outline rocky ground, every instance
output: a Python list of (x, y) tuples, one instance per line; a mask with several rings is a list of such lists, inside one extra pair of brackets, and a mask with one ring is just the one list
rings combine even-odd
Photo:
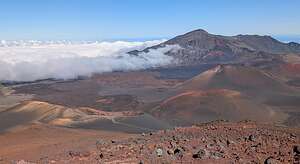
[[(62, 155), (53, 159), (49, 158), (31, 162), (40, 163), (265, 163), (269, 164), (280, 163), (299, 163), (300, 155), (300, 130), (258, 124), (251, 122), (230, 123), (224, 122), (215, 122), (206, 124), (189, 127), (181, 127), (170, 130), (159, 131), (153, 133), (141, 134), (138, 136), (120, 140), (100, 139), (96, 141), (94, 149), (89, 151), (71, 150)], [(24, 161), (17, 161), (17, 163), (27, 163)]]

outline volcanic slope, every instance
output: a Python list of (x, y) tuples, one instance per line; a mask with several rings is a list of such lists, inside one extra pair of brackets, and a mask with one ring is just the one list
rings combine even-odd
[[(155, 49), (169, 45), (179, 45), (182, 49), (178, 50), (180, 51), (168, 52), (167, 54), (179, 60), (180, 64), (187, 65), (203, 63), (245, 63), (264, 60), (265, 61), (275, 60), (279, 58), (279, 55), (284, 54), (300, 54), (300, 44), (291, 42), (292, 43), (283, 43), (269, 36), (249, 35), (225, 36), (211, 34), (204, 30), (200, 29), (199, 30), (195, 30), (182, 35), (177, 36), (165, 42), (155, 46), (147, 48), (142, 51), (147, 52), (151, 49)], [(131, 51), (130, 54), (138, 55), (141, 51)]]
[(282, 80), (277, 78), (276, 73), (272, 73), (256, 68), (238, 65), (225, 65), (221, 66), (218, 66), (213, 69), (209, 70), (190, 80), (181, 85), (178, 89), (183, 91), (190, 90), (200, 89), (204, 90), (211, 89), (226, 89), (235, 90), (240, 92), (252, 100), (265, 104), (277, 107), (291, 107), (299, 109), (300, 103), (300, 94), (299, 89), (288, 85)]
[(282, 62), (280, 63), (264, 69), (265, 71), (269, 72), (274, 76), (283, 81), (288, 85), (294, 87), (300, 87), (300, 56), (294, 55), (287, 55), (282, 57), (284, 62)]
[(220, 65), (203, 73), (180, 85), (176, 88), (177, 94), (165, 100), (152, 110), (152, 112), (155, 116), (166, 119), (175, 124), (185, 124), (189, 125), (194, 123), (211, 121), (220, 119), (224, 119), (234, 121), (249, 119), (261, 122), (283, 123), (291, 116), (284, 110), (283, 106), (288, 105), (293, 107), (293, 109), (299, 108), (300, 104), (298, 103), (300, 99), (298, 91), (275, 79), (273, 79), (271, 75), (255, 68), (235, 65)]
[(163, 102), (156, 108), (152, 111), (154, 115), (160, 118), (168, 120), (171, 123), (177, 125), (191, 125), (197, 123), (202, 123), (217, 120), (242, 121), (240, 120), (254, 120), (259, 122), (278, 123), (283, 123), (287, 117), (285, 113), (276, 111), (269, 107), (251, 100), (243, 96), (242, 96), (240, 92), (231, 90), (223, 89), (215, 89), (217, 90), (201, 91), (189, 91), (181, 93), (168, 99)]
[(45, 124), (54, 126), (58, 126), (75, 128), (92, 129), (96, 129), (112, 131), (122, 131), (130, 133), (137, 133), (144, 132), (161, 129), (168, 128), (168, 126), (161, 122), (155, 119), (149, 115), (137, 112), (123, 111), (125, 112), (107, 112), (84, 107), (80, 108), (70, 108), (58, 105), (50, 104), (45, 102), (33, 101), (27, 101), (1, 112), (0, 115), (0, 132), (4, 132), (9, 130), (13, 130), (17, 128), (26, 127), (32, 123)]
[(280, 81), (271, 76), (273, 75), (256, 68), (238, 65), (221, 65), (202, 73), (188, 81), (177, 88), (180, 90), (192, 90), (199, 89), (203, 90), (212, 89), (227, 89), (236, 90), (251, 96), (256, 95), (261, 95), (261, 97), (264, 95), (270, 95), (287, 93), (291, 94), (293, 93), (297, 94), (297, 91)]

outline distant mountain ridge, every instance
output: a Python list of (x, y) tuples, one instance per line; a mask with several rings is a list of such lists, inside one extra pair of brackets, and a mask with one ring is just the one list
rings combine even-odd
[(133, 55), (137, 55), (141, 52), (147, 52), (151, 49), (155, 49), (169, 45), (178, 45), (183, 48), (176, 52), (170, 52), (166, 54), (172, 56), (181, 61), (181, 63), (185, 65), (201, 63), (209, 63), (214, 62), (218, 63), (239, 62), (249, 61), (256, 60), (273, 60), (276, 56), (284, 54), (300, 54), (300, 44), (293, 42), (287, 43), (283, 43), (275, 39), (270, 36), (248, 35), (226, 36), (217, 35), (211, 34), (204, 30), (199, 29), (176, 37), (160, 44), (152, 47), (147, 48), (142, 51), (134, 51), (128, 52)]

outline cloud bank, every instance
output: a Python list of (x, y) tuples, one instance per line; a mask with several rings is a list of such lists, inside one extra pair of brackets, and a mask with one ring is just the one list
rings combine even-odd
[(167, 65), (174, 61), (172, 57), (165, 55), (166, 52), (173, 50), (177, 50), (179, 46), (168, 46), (154, 50), (151, 50), (147, 53), (142, 53), (136, 56), (125, 53), (136, 49), (141, 50), (147, 47), (161, 43), (163, 40), (158, 41), (136, 42), (123, 42), (125, 41), (109, 42), (81, 43), (55, 42), (46, 42), (48, 43), (34, 41), (28, 42), (11, 42), (1, 41), (0, 46), (0, 81), (32, 81), (42, 79), (54, 78), (57, 79), (71, 79), (76, 78), (79, 76), (90, 76), (95, 73), (101, 73), (115, 71), (123, 71), (136, 70)]

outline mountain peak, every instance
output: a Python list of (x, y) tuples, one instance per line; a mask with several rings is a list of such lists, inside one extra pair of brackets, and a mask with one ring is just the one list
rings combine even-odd
[[(294, 43), (283, 43), (275, 39), (270, 36), (264, 35), (265, 36), (257, 35), (248, 35), (226, 36), (211, 34), (206, 31), (202, 29), (198, 29), (175, 37), (165, 42), (155, 46), (146, 48), (143, 52), (147, 52), (151, 49), (155, 49), (169, 45), (179, 45), (182, 49), (176, 52), (168, 52), (168, 55), (172, 56), (178, 60), (183, 65), (189, 65), (203, 63), (247, 63), (256, 62), (257, 59), (264, 60), (277, 59), (278, 55), (291, 53), (300, 54), (300, 44)], [(130, 54), (136, 55), (141, 51), (131, 51)]]
[(198, 30), (194, 30), (185, 34), (186, 35), (194, 35), (205, 34), (205, 35), (209, 34), (206, 30), (202, 29), (196, 29)]
[[(192, 31), (176, 37), (164, 43), (169, 44), (177, 44), (185, 48), (190, 45), (187, 44), (206, 44), (206, 40), (210, 37), (214, 37), (206, 31), (202, 29), (199, 29)], [(196, 41), (195, 43), (190, 43), (193, 42)], [(195, 46), (197, 45), (192, 45)]]

